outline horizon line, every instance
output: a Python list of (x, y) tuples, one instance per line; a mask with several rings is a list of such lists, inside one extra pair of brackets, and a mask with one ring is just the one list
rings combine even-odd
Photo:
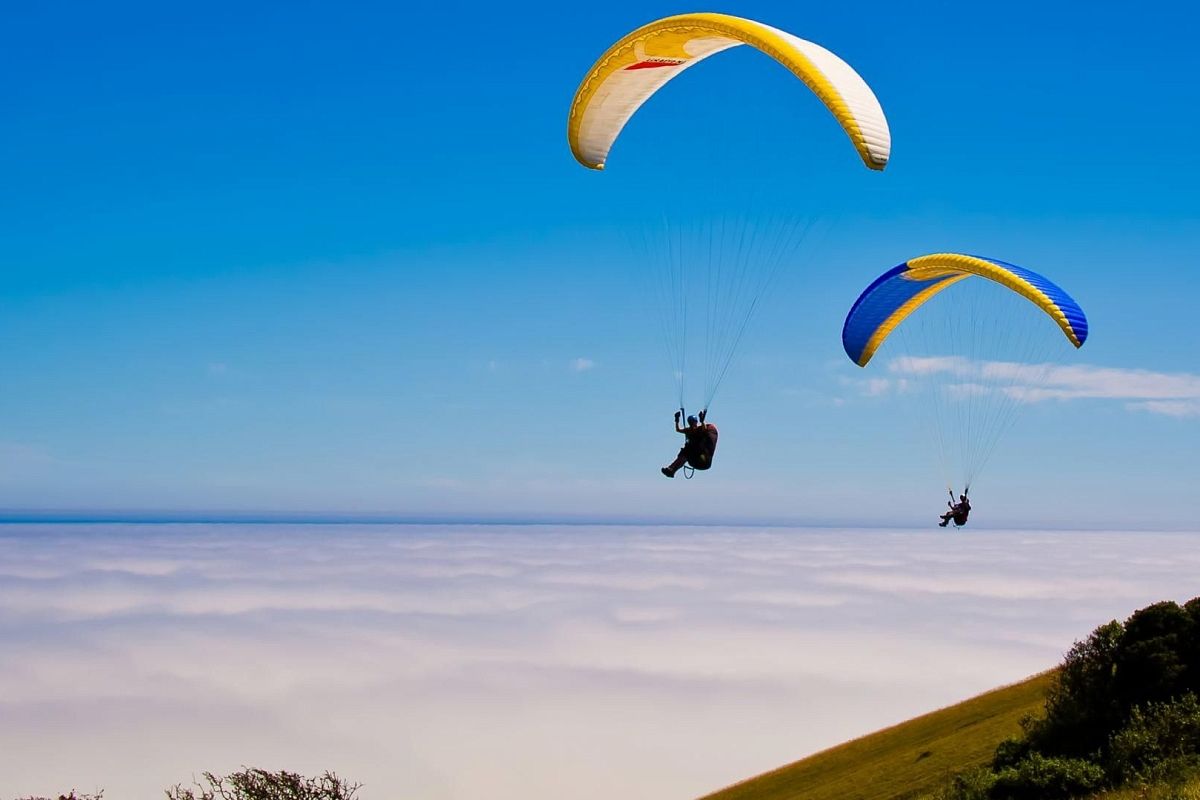
[[(827, 519), (777, 518), (703, 518), (635, 516), (503, 514), (476, 514), (320, 511), (302, 512), (272, 511), (111, 509), (0, 509), (0, 525), (39, 524), (85, 525), (90, 524), (324, 525), (465, 526), (678, 527), (796, 528), (872, 530), (917, 530), (927, 527), (920, 523), (887, 523)], [(1199, 533), (1191, 527), (1093, 526), (1021, 523), (998, 526), (978, 525), (971, 529), (982, 531), (1162, 532)], [(969, 530), (958, 535), (970, 535)]]

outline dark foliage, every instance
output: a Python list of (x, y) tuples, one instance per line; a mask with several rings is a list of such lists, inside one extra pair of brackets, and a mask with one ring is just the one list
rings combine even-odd
[(1191, 692), (1200, 692), (1200, 664), (1196, 660), (1200, 652), (1200, 604), (1195, 599), (1183, 608), (1173, 602), (1160, 602), (1135, 612), (1123, 625), (1114, 621), (1096, 629), (1086, 641), (1076, 643), (1063, 662), (1059, 680), (1048, 697), (1045, 719), (1030, 728), (1028, 735), (1032, 748), (1047, 755), (1104, 759), (1112, 736), (1129, 722), (1135, 709), (1155, 703), (1165, 703)]
[(1135, 613), (1125, 624), (1125, 634), (1118, 649), (1113, 684), (1114, 702), (1125, 715), (1138, 706), (1170, 700), (1187, 692), (1200, 690), (1200, 686), (1189, 686), (1189, 673), (1195, 673), (1187, 661), (1195, 635), (1193, 619), (1185, 609), (1172, 602), (1163, 602), (1150, 606)]
[[(190, 788), (178, 785), (166, 790), (166, 800), (355, 800), (361, 784), (348, 782), (330, 771), (314, 779), (285, 771), (273, 772), (252, 768), (244, 768), (228, 776), (219, 776), (209, 772), (203, 773), (203, 781)], [(78, 794), (73, 791), (68, 794), (59, 795), (53, 800), (102, 800), (102, 791), (95, 794)], [(18, 800), (52, 800), (44, 797), (26, 797)]]
[(1015, 766), (1028, 757), (1033, 750), (1030, 740), (1028, 736), (1011, 737), (1001, 742), (996, 748), (992, 764), (992, 770), (998, 770)]
[(1120, 623), (1113, 621), (1097, 628), (1087, 640), (1075, 643), (1061, 665), (1058, 678), (1047, 699), (1045, 719), (1029, 724), (1026, 733), (1030, 748), (1051, 754), (1069, 757), (1084, 757), (1100, 748), (1121, 718), (1121, 711), (1114, 699), (1114, 685), (1118, 653), (1126, 632)]
[(1016, 765), (997, 771), (989, 795), (993, 800), (1065, 800), (1093, 793), (1105, 784), (1105, 771), (1098, 765), (1085, 759), (1059, 758), (1048, 758), (1036, 753), (1032, 753)]
[(317, 778), (307, 778), (287, 771), (271, 772), (259, 769), (243, 768), (243, 770), (224, 777), (208, 772), (203, 773), (203, 783), (188, 789), (179, 784), (166, 792), (166, 800), (354, 800), (361, 784), (347, 782), (328, 772)]
[(958, 800), (1001, 800), (1064, 799), (1088, 795), (1102, 788), (1138, 781), (1177, 782), (1200, 771), (1200, 608), (1199, 597), (1182, 606), (1172, 602), (1157, 603), (1135, 612), (1124, 624), (1114, 621), (1099, 627), (1083, 642), (1076, 642), (1066, 656), (1048, 696), (1043, 718), (1022, 720), (1023, 734), (1000, 743), (995, 752), (991, 768), (964, 773), (956, 779), (951, 794)]
[(954, 776), (947, 795), (950, 800), (990, 800), (990, 793), (996, 782), (996, 773), (992, 770), (985, 767), (979, 767)]
[(1195, 694), (1190, 693), (1172, 702), (1151, 704), (1144, 708), (1135, 708), (1127, 726), (1112, 737), (1107, 766), (1111, 778), (1118, 784), (1136, 780), (1145, 781), (1157, 778), (1167, 764), (1172, 771), (1200, 765), (1200, 702)]
[(1188, 614), (1192, 625), (1190, 641), (1185, 642), (1181, 648), (1188, 666), (1187, 673), (1185, 678), (1187, 685), (1200, 694), (1196, 689), (1200, 684), (1200, 596), (1188, 602), (1184, 607)]

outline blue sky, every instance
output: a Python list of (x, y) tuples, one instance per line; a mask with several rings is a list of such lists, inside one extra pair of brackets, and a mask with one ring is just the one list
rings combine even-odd
[[(1177, 4), (1092, 4), (1085, 15), (1064, 4), (819, 6), (751, 2), (719, 9), (765, 21), (823, 44), (849, 60), (875, 89), (892, 123), (893, 160), (883, 175), (865, 171), (825, 110), (778, 66), (753, 51), (724, 53), (675, 82), (629, 125), (603, 175), (580, 169), (565, 146), (565, 112), (578, 80), (605, 46), (636, 25), (692, 6), (612, 3), (581, 23), (576, 6), (435, 4), (417, 11), (393, 4), (211, 4), (199, 12), (148, 4), (40, 4), (11, 11), (0, 41), (5, 121), (0, 128), (0, 258), (5, 313), (0, 316), (0, 507), (14, 509), (238, 510), (542, 517), (669, 517), (894, 523), (921, 521), (940, 501), (940, 477), (886, 397), (865, 397), (837, 339), (844, 310), (872, 276), (907, 257), (945, 249), (984, 253), (1042, 270), (1071, 291), (1089, 313), (1093, 335), (1076, 362), (1104, 369), (1105, 396), (1036, 405), (1007, 440), (987, 471), (984, 524), (1190, 526), (1200, 506), (1193, 493), (1200, 428), (1193, 391), (1200, 368), (1192, 309), (1200, 281), (1191, 261), (1200, 239), (1194, 194), (1200, 159), (1187, 138), (1200, 121), (1199, 57), (1188, 37), (1195, 15)], [(658, 339), (647, 328), (619, 234), (644, 202), (672, 190), (648, 176), (660, 166), (713, 156), (738, 165), (731, 186), (794, 182), (794, 212), (817, 216), (828, 228), (762, 311), (713, 416), (723, 430), (719, 468), (688, 485), (656, 475), (677, 445), (669, 420), (673, 398)], [(1166, 379), (1184, 387), (1155, 412), (1153, 388)]]

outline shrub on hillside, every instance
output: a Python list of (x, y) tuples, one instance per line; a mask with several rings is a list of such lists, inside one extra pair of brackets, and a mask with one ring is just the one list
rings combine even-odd
[(178, 784), (166, 792), (166, 800), (354, 800), (362, 784), (350, 783), (329, 772), (317, 778), (309, 778), (282, 770), (276, 773), (259, 769), (246, 768), (226, 777), (207, 772), (203, 773), (204, 783), (188, 789)]
[(1137, 611), (1123, 624), (1113, 621), (1096, 629), (1085, 641), (1076, 643), (1065, 657), (1057, 680), (1048, 695), (1045, 718), (1028, 726), (1026, 736), (1031, 750), (1056, 757), (1105, 759), (1113, 735), (1127, 724), (1136, 709), (1154, 703), (1165, 703), (1191, 692), (1200, 692), (1200, 597), (1182, 607), (1173, 602), (1160, 602)]
[(1094, 752), (1104, 744), (1120, 717), (1120, 711), (1113, 699), (1113, 683), (1118, 651), (1125, 634), (1124, 627), (1115, 620), (1097, 628), (1085, 641), (1075, 643), (1066, 656), (1047, 697), (1045, 718), (1028, 724), (1025, 735), (1031, 749), (1070, 757), (1082, 757)]
[(1005, 738), (997, 747), (993, 755), (992, 769), (997, 770), (1017, 765), (1033, 751), (1033, 746), (1028, 732), (1038, 724), (1041, 720), (1026, 716), (1020, 723), (1026, 735)]
[(995, 772), (995, 780), (988, 794), (992, 800), (1066, 800), (1091, 794), (1102, 788), (1105, 783), (1105, 771), (1098, 765), (1085, 759), (1065, 758), (1048, 758), (1033, 752), (1018, 764)]
[(996, 774), (991, 770), (985, 767), (979, 767), (955, 776), (948, 791), (944, 791), (944, 800), (989, 800), (991, 791), (996, 781)]
[(1150, 703), (1170, 700), (1190, 691), (1200, 690), (1200, 686), (1189, 685), (1195, 666), (1188, 662), (1195, 636), (1195, 622), (1187, 609), (1172, 602), (1160, 602), (1135, 612), (1125, 624), (1125, 633), (1118, 648), (1113, 684), (1114, 700), (1121, 709), (1128, 710)]
[[(203, 782), (188, 788), (178, 785), (166, 790), (166, 800), (355, 800), (361, 784), (348, 782), (330, 771), (316, 778), (309, 778), (282, 770), (275, 772), (251, 768), (245, 768), (228, 776), (219, 776), (209, 772), (203, 773)], [(89, 794), (78, 794), (73, 791), (68, 794), (58, 795), (56, 800), (102, 800), (103, 793)], [(19, 800), (52, 800), (44, 797), (27, 797)]]
[(991, 769), (976, 769), (959, 775), (943, 793), (954, 800), (1048, 800), (1076, 797), (1133, 781), (1181, 786), (1200, 775), (1200, 619), (1200, 597), (1181, 606), (1173, 602), (1156, 603), (1132, 614), (1124, 624), (1114, 621), (1096, 628), (1086, 640), (1074, 644), (1062, 663), (1047, 697), (1044, 716), (1021, 720), (1022, 735), (1004, 740), (995, 750)]
[(1155, 703), (1133, 711), (1128, 725), (1112, 737), (1107, 765), (1110, 776), (1118, 784), (1134, 780), (1164, 779), (1170, 773), (1188, 774), (1200, 765), (1200, 701), (1194, 693), (1188, 693), (1184, 697), (1169, 703)]

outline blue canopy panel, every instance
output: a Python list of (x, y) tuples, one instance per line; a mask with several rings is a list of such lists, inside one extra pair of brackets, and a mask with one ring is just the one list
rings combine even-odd
[(995, 259), (976, 257), (989, 262), (1010, 272), (1015, 276), (1025, 281), (1044, 295), (1050, 302), (1067, 319), (1071, 331), (1075, 335), (1072, 343), (1078, 348), (1086, 341), (1088, 334), (1088, 324), (1086, 316), (1082, 309), (1074, 299), (1060, 287), (1041, 275), (1021, 267)]
[(889, 270), (873, 281), (855, 302), (845, 320), (842, 336), (845, 352), (856, 363), (864, 367), (890, 333), (912, 313), (939, 292), (957, 282), (973, 275), (994, 281), (1025, 297), (1051, 316), (1076, 348), (1081, 346), (1088, 336), (1087, 320), (1081, 308), (1066, 292), (1043, 276), (1020, 267), (997, 260), (961, 254), (934, 254), (913, 259)]

